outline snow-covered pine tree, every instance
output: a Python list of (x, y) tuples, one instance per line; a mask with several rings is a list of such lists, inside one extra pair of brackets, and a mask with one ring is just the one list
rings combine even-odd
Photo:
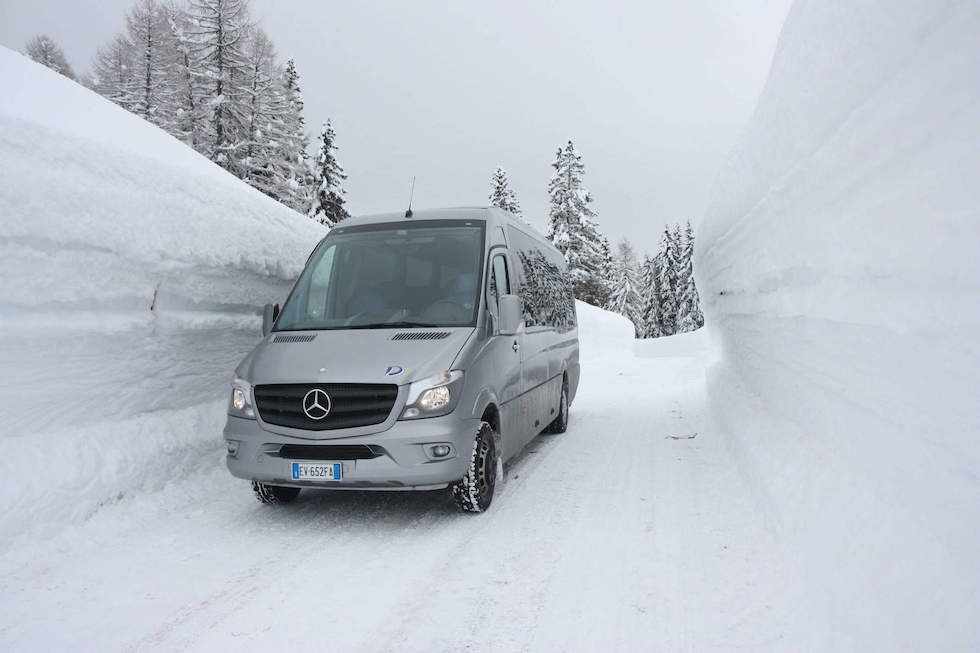
[(675, 259), (676, 249), (672, 232), (669, 226), (665, 226), (659, 257), (660, 327), (662, 335), (674, 335), (677, 331), (677, 325), (678, 309), (676, 301), (677, 293), (676, 263)]
[(281, 171), (286, 183), (280, 198), (281, 202), (302, 213), (307, 213), (311, 202), (312, 173), (307, 151), (308, 137), (305, 130), (304, 103), (299, 83), (300, 77), (296, 69), (294, 60), (288, 59), (282, 75), (283, 110), (282, 116), (283, 128), (283, 137), (280, 143)]
[(134, 96), (134, 88), (135, 84), (134, 71), (135, 67), (132, 60), (132, 46), (123, 34), (116, 34), (111, 41), (98, 49), (93, 62), (93, 74), (92, 81), (94, 90), (104, 97), (128, 110), (133, 110), (132, 100)]
[(679, 224), (674, 235), (678, 248), (677, 260), (678, 264), (677, 282), (678, 286), (678, 332), (683, 333), (693, 331), (703, 326), (704, 322), (700, 307), (700, 302), (693, 271), (694, 235), (690, 221), (687, 221), (685, 228), (682, 232)]
[(333, 151), (337, 149), (335, 142), (336, 135), (329, 120), (323, 125), (319, 139), (319, 150), (314, 162), (314, 189), (313, 202), (309, 211), (309, 216), (330, 228), (349, 216), (344, 199), (345, 192), (342, 187), (342, 182), (347, 178), (342, 168), (337, 161)]
[(503, 168), (498, 166), (493, 175), (491, 182), (491, 191), (489, 197), (490, 205), (510, 212), (522, 218), (522, 212), (515, 192), (511, 186), (507, 173)]
[(608, 301), (610, 290), (610, 283), (613, 273), (613, 256), (608, 239), (599, 229), (594, 220), (585, 220), (585, 238), (592, 242), (598, 243), (597, 273), (586, 287), (589, 294), (601, 303), (596, 305), (601, 305)]
[(583, 184), (584, 166), (570, 139), (564, 148), (559, 148), (552, 166), (555, 170), (548, 188), (550, 200), (548, 237), (565, 257), (575, 294), (578, 299), (599, 306), (605, 305), (608, 299), (608, 279), (609, 259), (608, 242), (601, 235), (595, 222), (595, 214), (591, 207), (592, 198)]
[(132, 111), (146, 120), (174, 134), (176, 113), (175, 101), (176, 91), (172, 84), (174, 80), (171, 73), (175, 49), (168, 19), (163, 7), (157, 0), (138, 0), (126, 14), (127, 42), (132, 46), (133, 83), (130, 89), (132, 96), (128, 103)]
[(614, 258), (613, 263), (612, 279), (609, 298), (605, 308), (626, 317), (633, 323), (635, 334), (638, 338), (641, 332), (640, 300), (638, 272), (634, 250), (630, 242), (624, 238), (619, 242), (617, 254)]
[(217, 163), (239, 177), (243, 176), (239, 162), (240, 154), (239, 149), (247, 137), (244, 114), (247, 98), (243, 86), (247, 64), (242, 52), (249, 29), (247, 0), (190, 0), (192, 55), (206, 83), (207, 130), (205, 140), (198, 145), (200, 151)]
[(282, 115), (285, 110), (282, 93), (279, 88), (275, 49), (265, 32), (259, 28), (255, 28), (249, 33), (243, 55), (247, 65), (245, 72), (245, 94), (244, 123), (246, 134), (241, 151), (241, 167), (244, 180), (257, 189), (275, 199), (280, 200), (287, 180), (282, 173), (280, 143), (285, 137)]
[(687, 296), (690, 268), (684, 256), (685, 251), (684, 236), (679, 223), (675, 223), (671, 229), (671, 243), (673, 250), (673, 256), (675, 276), (675, 304), (677, 309), (676, 322), (676, 333), (682, 333), (690, 330), (691, 325), (688, 314), (688, 301)]
[(640, 337), (645, 338), (655, 338), (663, 335), (660, 328), (660, 305), (661, 301), (659, 289), (659, 263), (658, 258), (645, 255), (640, 268)]
[(163, 6), (170, 33), (170, 42), (172, 50), (169, 68), (170, 85), (174, 92), (174, 134), (194, 149), (205, 140), (205, 127), (202, 106), (202, 101), (205, 90), (203, 76), (193, 55), (193, 46), (190, 35), (193, 28), (190, 17), (182, 4), (175, 0), (167, 0)]
[(25, 46), (25, 54), (35, 61), (47, 67), (72, 80), (76, 80), (76, 76), (59, 44), (51, 37), (45, 34), (40, 34), (30, 39)]

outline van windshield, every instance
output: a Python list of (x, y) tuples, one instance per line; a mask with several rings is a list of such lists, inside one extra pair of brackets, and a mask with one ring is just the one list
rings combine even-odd
[(435, 220), (411, 222), (335, 228), (314, 252), (285, 305), (276, 325), (275, 331), (440, 326), (468, 326), (476, 324), (484, 241), (484, 222), (471, 220)]

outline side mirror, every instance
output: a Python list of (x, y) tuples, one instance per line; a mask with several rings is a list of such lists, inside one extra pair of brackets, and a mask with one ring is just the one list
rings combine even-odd
[(499, 313), (498, 322), (498, 332), (502, 335), (514, 335), (519, 331), (523, 317), (523, 310), (521, 298), (518, 295), (509, 294), (498, 297), (498, 304)]
[(280, 313), (280, 307), (278, 303), (274, 304), (265, 304), (263, 311), (263, 323), (262, 330), (263, 336), (267, 336), (271, 331), (272, 328)]

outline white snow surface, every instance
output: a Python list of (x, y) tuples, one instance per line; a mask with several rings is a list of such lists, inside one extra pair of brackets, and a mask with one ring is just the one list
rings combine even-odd
[(210, 459), (220, 448), (225, 394), (235, 364), (258, 335), (260, 305), (282, 299), (323, 229), (247, 186), (167, 134), (86, 89), (8, 49), (0, 48), (0, 259), (0, 445), (0, 552), (19, 538), (32, 538), (91, 515), (98, 507), (136, 490), (158, 488), (200, 466), (202, 454)]
[(246, 482), (228, 475), (220, 451), (207, 451), (194, 472), (180, 475), (155, 492), (129, 494), (46, 538), (17, 544), (0, 557), (0, 650), (264, 650), (299, 647), (328, 640), (333, 649), (349, 651), (680, 650), (793, 648), (785, 640), (808, 615), (795, 614), (799, 587), (778, 546), (760, 520), (748, 486), (729, 454), (727, 439), (708, 434), (704, 420), (704, 371), (709, 353), (702, 332), (638, 343), (623, 317), (578, 304), (582, 351), (582, 381), (566, 434), (539, 436), (508, 468), (489, 512), (474, 516), (456, 512), (444, 493), (303, 492), (296, 503), (275, 508), (256, 503)]
[(280, 298), (322, 231), (244, 185), (163, 133), (21, 56), (0, 49), (0, 280), (0, 444), (0, 650), (258, 650), (329, 645), (340, 650), (977, 650), (980, 646), (980, 478), (977, 400), (980, 343), (977, 258), (980, 155), (980, 15), (976, 2), (797, 2), (788, 20), (767, 88), (700, 229), (699, 281), (712, 330), (637, 342), (625, 318), (578, 303), (583, 375), (567, 434), (540, 436), (510, 465), (490, 511), (478, 516), (456, 514), (443, 493), (303, 492), (294, 505), (263, 507), (224, 467), (220, 435), (230, 370), (257, 338), (259, 304)]
[(726, 435), (769, 532), (789, 553), (807, 589), (798, 608), (814, 622), (790, 648), (822, 650), (980, 650), (980, 241), (980, 2), (947, 0), (797, 0), (786, 22), (768, 82), (753, 118), (720, 181), (699, 231), (698, 281), (709, 322), (717, 332), (723, 360), (710, 371), (709, 394), (717, 431)]

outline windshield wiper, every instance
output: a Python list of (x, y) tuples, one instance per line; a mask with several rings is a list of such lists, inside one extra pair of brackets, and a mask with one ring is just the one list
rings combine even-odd
[(365, 329), (388, 328), (425, 328), (442, 326), (434, 323), (430, 323), (410, 321), (397, 321), (395, 322), (360, 324), (347, 326), (348, 329)]

